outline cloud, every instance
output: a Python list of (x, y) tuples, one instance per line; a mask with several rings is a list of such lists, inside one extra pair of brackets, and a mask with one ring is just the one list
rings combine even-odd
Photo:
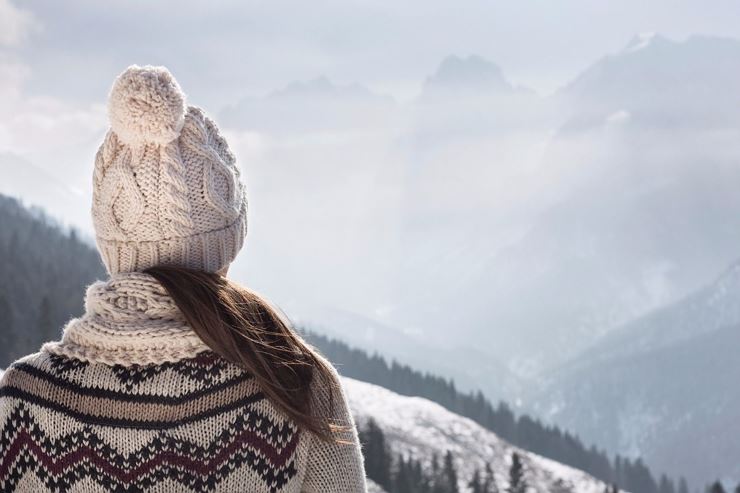
[(25, 40), (28, 34), (35, 29), (40, 28), (40, 24), (34, 15), (30, 12), (19, 8), (15, 6), (8, 0), (0, 0), (0, 46), (16, 46)]
[[(89, 231), (91, 226), (87, 206), (90, 194), (90, 177), (95, 151), (107, 126), (104, 105), (76, 105), (53, 98), (26, 95), (24, 87), (31, 70), (21, 63), (0, 59), (0, 174), (2, 185), (0, 192), (22, 195), (30, 204), (42, 206), (63, 223), (70, 223)], [(29, 179), (36, 184), (32, 187), (28, 186)]]

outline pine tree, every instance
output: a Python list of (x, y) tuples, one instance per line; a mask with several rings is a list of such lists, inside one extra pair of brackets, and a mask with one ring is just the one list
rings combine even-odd
[(459, 493), (457, 470), (456, 470), (451, 452), (448, 450), (445, 455), (442, 472), (442, 479), (444, 486), (444, 491), (447, 493)]
[(482, 491), (485, 493), (497, 493), (499, 492), (491, 464), (488, 462), (485, 467), (485, 475), (483, 481), (483, 487)]
[(44, 340), (54, 339), (55, 334), (58, 328), (55, 327), (53, 319), (51, 299), (46, 295), (44, 295), (41, 300), (39, 307), (37, 332), (42, 338)]
[(471, 479), (468, 483), (468, 487), (470, 488), (470, 493), (484, 493), (483, 486), (480, 476), (480, 471), (476, 468)]
[(614, 462), (614, 468), (613, 475), (612, 479), (614, 484), (620, 484), (624, 485), (625, 481), (624, 474), (624, 469), (622, 457), (620, 455), (616, 455)]
[(400, 453), (396, 462), (395, 473), (392, 480), (393, 488), (388, 488), (395, 493), (413, 493), (413, 489), (412, 466), (410, 458), (407, 462)]
[(708, 493), (726, 493), (724, 488), (721, 482), (719, 481), (715, 481), (708, 489)]
[[(689, 493), (689, 490), (687, 482), (685, 478), (681, 477), (679, 481), (678, 492), (679, 493)], [(735, 492), (740, 493), (740, 491)]]
[(16, 354), (16, 347), (18, 343), (17, 333), (14, 330), (14, 316), (11, 304), (7, 300), (7, 299), (0, 294), (0, 347), (2, 351), (6, 352), (10, 355)]
[(440, 468), (438, 458), (436, 454), (437, 453), (433, 453), (431, 462), (430, 473), (430, 493), (446, 493), (442, 469)]
[(514, 452), (512, 454), (512, 463), (509, 472), (509, 482), (508, 493), (526, 493), (527, 487), (524, 477), (524, 468), (518, 453)]
[(658, 486), (649, 469), (645, 466), (639, 457), (634, 463), (627, 459), (622, 459), (622, 474), (624, 478), (623, 486), (628, 491), (632, 491), (642, 493), (658, 493)]
[(673, 482), (664, 474), (662, 474), (659, 483), (658, 489), (658, 493), (675, 493)]
[(363, 452), (365, 459), (365, 467), (367, 476), (385, 489), (389, 489), (391, 485), (391, 466), (392, 458), (384, 434), (373, 418), (369, 419), (364, 428), (360, 429), (358, 434), (363, 448)]
[(427, 473), (426, 469), (422, 468), (421, 462), (417, 460), (413, 460), (410, 467), (411, 475), (410, 473), (412, 487), (410, 491), (413, 493), (432, 493), (432, 483), (431, 478)]

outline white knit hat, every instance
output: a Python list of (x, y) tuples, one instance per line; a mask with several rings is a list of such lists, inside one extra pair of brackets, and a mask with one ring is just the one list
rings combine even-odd
[(185, 96), (167, 68), (133, 65), (118, 76), (109, 94), (108, 110), (111, 127), (97, 153), (94, 172), (92, 214), (98, 248), (109, 273), (141, 271), (151, 266), (168, 264), (215, 272), (228, 265), (242, 248), (247, 228), (247, 200), (235, 159), (215, 124), (199, 108), (186, 105)]

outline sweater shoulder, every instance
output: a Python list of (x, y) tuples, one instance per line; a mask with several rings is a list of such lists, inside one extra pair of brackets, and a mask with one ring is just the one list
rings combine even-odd
[(340, 377), (337, 369), (327, 358), (317, 351), (311, 350), (318, 361), (327, 371), (315, 371), (311, 384), (311, 392), (315, 399), (324, 403), (337, 398), (343, 398), (343, 390)]
[(311, 401), (312, 411), (317, 415), (327, 420), (345, 431), (354, 431), (354, 423), (349, 404), (339, 373), (329, 360), (319, 353), (315, 353), (320, 363), (329, 371), (315, 371), (311, 384)]
[(0, 386), (3, 386), (13, 382), (17, 379), (18, 375), (17, 369), (26, 367), (31, 368), (42, 368), (48, 363), (47, 358), (48, 354), (41, 352), (36, 352), (24, 356), (14, 361), (3, 371), (0, 368), (1, 375), (0, 382)]
[(0, 383), (4, 387), (13, 387), (18, 388), (33, 384), (35, 388), (44, 387), (74, 389), (101, 394), (108, 393), (124, 395), (131, 394), (160, 396), (164, 399), (175, 398), (196, 392), (205, 393), (233, 385), (248, 383), (254, 380), (250, 374), (241, 368), (230, 363), (213, 352), (203, 352), (194, 357), (161, 364), (137, 365), (112, 365), (96, 362), (90, 362), (67, 356), (42, 351), (24, 357), (12, 363), (5, 372)]
[(14, 370), (19, 367), (27, 366), (36, 368), (43, 364), (44, 354), (39, 352), (26, 355), (12, 362), (5, 370), (0, 369), (0, 388), (6, 387), (17, 382), (18, 376), (18, 372)]

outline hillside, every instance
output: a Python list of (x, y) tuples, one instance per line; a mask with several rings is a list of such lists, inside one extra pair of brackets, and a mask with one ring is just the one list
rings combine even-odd
[(377, 353), (371, 356), (342, 342), (309, 332), (303, 335), (334, 363), (344, 376), (375, 384), (404, 396), (425, 398), (440, 405), (452, 413), (466, 417), (510, 443), (522, 448), (588, 473), (604, 481), (616, 484), (635, 493), (664, 493), (683, 492), (684, 480), (674, 481), (662, 475), (659, 480), (640, 459), (632, 460), (617, 456), (612, 460), (602, 451), (584, 444), (578, 437), (556, 426), (546, 425), (525, 414), (515, 415), (510, 406), (502, 402), (495, 407), (480, 393), (463, 393), (457, 390), (453, 381), (427, 373), (423, 373), (394, 361), (389, 363)]
[(467, 483), (476, 469), (483, 470), (487, 463), (491, 465), (499, 490), (504, 491), (507, 486), (512, 453), (517, 452), (524, 462), (525, 478), (531, 492), (546, 493), (601, 493), (605, 491), (606, 485), (587, 474), (512, 446), (471, 420), (452, 413), (439, 405), (423, 398), (402, 396), (381, 387), (349, 378), (342, 378), (353, 413), (360, 428), (370, 419), (374, 420), (383, 431), (393, 452), (419, 460), (429, 469), (433, 455), (440, 457), (451, 451), (459, 477), (459, 486), (461, 493), (470, 491)]
[(726, 327), (740, 324), (740, 262), (735, 262), (711, 283), (680, 300), (667, 306), (657, 309), (614, 330), (560, 369), (561, 373), (573, 371), (580, 367), (586, 367), (600, 361), (649, 352), (697, 337)]
[(657, 468), (676, 474), (685, 474), (695, 485), (712, 477), (724, 477), (734, 483), (740, 478), (740, 446), (736, 439), (740, 432), (736, 417), (740, 414), (740, 367), (736, 349), (740, 344), (740, 267), (735, 263), (715, 282), (680, 301), (642, 317), (620, 328), (556, 373), (539, 396), (539, 406), (553, 421), (576, 431), (585, 439), (626, 455), (640, 455)]
[(16, 200), (0, 195), (0, 277), (3, 281), (0, 286), (0, 367), (5, 367), (8, 363), (24, 354), (37, 350), (43, 342), (59, 338), (63, 324), (70, 318), (82, 312), (85, 285), (104, 276), (104, 269), (95, 250), (88, 244), (80, 240), (74, 230), (66, 231), (38, 210), (29, 210)]

